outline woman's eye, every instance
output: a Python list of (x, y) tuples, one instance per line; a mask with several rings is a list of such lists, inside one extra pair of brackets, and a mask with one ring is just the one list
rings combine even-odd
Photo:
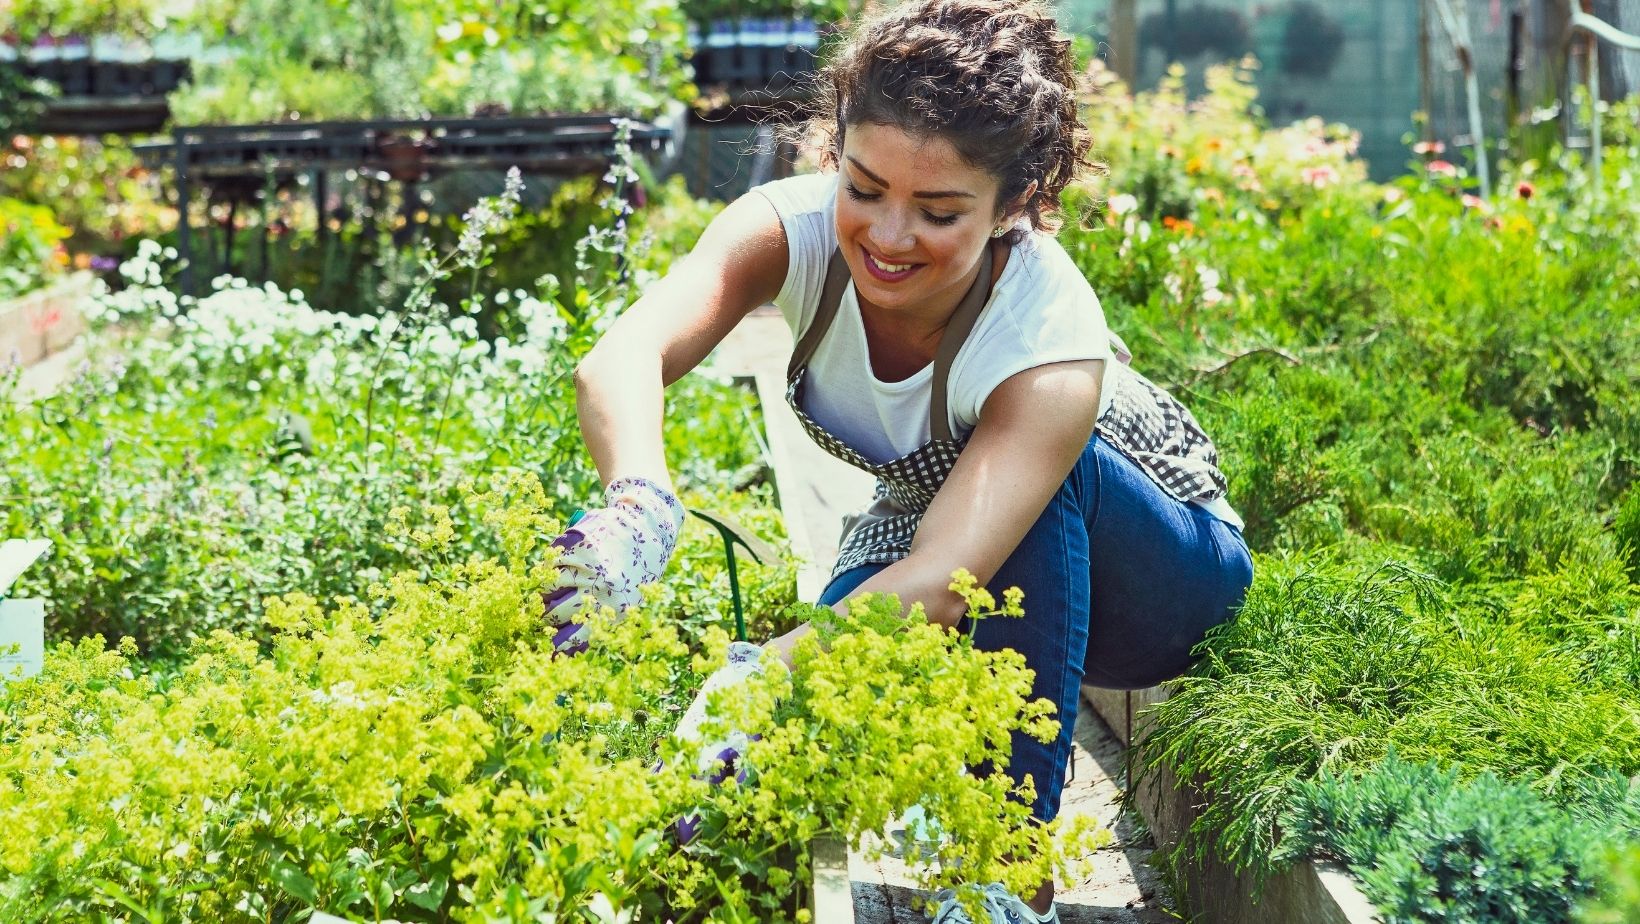
[(846, 191), (850, 197), (858, 201), (873, 201), (880, 197), (880, 194), (867, 194), (862, 192), (851, 184), (845, 184)]
[[(861, 191), (851, 184), (845, 184), (845, 190), (851, 198), (857, 201), (874, 201), (880, 198), (880, 194), (868, 194)], [(937, 216), (924, 211), (924, 217), (936, 225), (947, 226), (956, 222), (959, 216), (954, 215), (946, 216)]]

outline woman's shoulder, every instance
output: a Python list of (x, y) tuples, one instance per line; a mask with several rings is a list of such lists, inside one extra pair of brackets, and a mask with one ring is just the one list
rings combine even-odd
[(1050, 234), (1034, 233), (1016, 245), (999, 284), (1001, 290), (996, 321), (1036, 328), (1043, 325), (1085, 327), (1091, 322), (1099, 328), (1104, 327), (1104, 317), (1097, 294), (1081, 270), (1056, 238)]
[(834, 208), (837, 174), (814, 173), (798, 175), (771, 181), (752, 188), (750, 192), (758, 194), (769, 200), (782, 219), (813, 213), (825, 212)]
[(795, 336), (799, 338), (814, 316), (822, 290), (827, 262), (837, 245), (834, 218), (837, 174), (806, 174), (777, 180), (754, 187), (751, 191), (767, 199), (776, 211), (788, 244), (788, 259), (786, 279), (775, 301)]

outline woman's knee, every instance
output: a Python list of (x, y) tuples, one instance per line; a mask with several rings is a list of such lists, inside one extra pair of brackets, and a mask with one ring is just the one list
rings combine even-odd
[(845, 599), (867, 580), (888, 566), (881, 564), (865, 564), (854, 567), (834, 576), (820, 595), (816, 605), (831, 606)]
[(1085, 683), (1108, 689), (1138, 689), (1156, 685), (1185, 673), (1199, 658), (1198, 648), (1212, 630), (1236, 618), (1253, 580), (1253, 559), (1239, 533), (1224, 523), (1213, 523), (1217, 567), (1205, 567), (1193, 575), (1193, 580), (1176, 583), (1166, 595), (1168, 600), (1153, 599), (1150, 606), (1136, 607), (1130, 601), (1116, 607), (1102, 607), (1097, 597), (1085, 667)]

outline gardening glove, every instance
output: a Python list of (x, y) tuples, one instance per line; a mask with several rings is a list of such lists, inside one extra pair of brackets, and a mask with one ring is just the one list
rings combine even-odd
[(542, 596), (548, 622), (556, 628), (553, 643), (558, 651), (573, 654), (585, 649), (589, 627), (574, 618), (586, 598), (620, 612), (641, 600), (640, 586), (658, 580), (676, 544), (684, 518), (684, 508), (673, 493), (644, 478), (618, 478), (605, 487), (605, 507), (588, 511), (551, 543), (559, 551), (557, 584)]
[[(675, 729), (674, 736), (680, 740), (697, 746), (696, 777), (716, 786), (733, 775), (737, 783), (745, 783), (748, 771), (741, 759), (749, 746), (759, 736), (732, 729), (718, 737), (705, 741), (702, 730), (707, 720), (707, 708), (710, 697), (717, 691), (737, 686), (763, 673), (762, 649), (759, 645), (736, 641), (729, 646), (726, 664), (708, 677), (694, 701)], [(680, 845), (687, 845), (698, 832), (700, 817), (697, 812), (678, 821), (677, 830)]]

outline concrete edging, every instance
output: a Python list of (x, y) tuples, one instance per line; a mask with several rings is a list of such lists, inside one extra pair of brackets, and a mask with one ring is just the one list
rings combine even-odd
[(80, 306), (91, 296), (93, 275), (82, 271), (28, 294), (0, 303), (0, 364), (10, 363), (14, 357), (17, 364), (26, 368), (66, 348), (88, 328)]
[[(1240, 873), (1215, 857), (1186, 864), (1184, 894), (1179, 896), (1188, 917), (1206, 924), (1371, 924), (1381, 919), (1349, 873), (1335, 863), (1316, 861), (1301, 863), (1268, 878), (1256, 900), (1252, 874)], [(1178, 780), (1170, 768), (1165, 766), (1142, 779), (1134, 795), (1136, 804), (1158, 844), (1175, 845), (1196, 816), (1205, 799), (1197, 789)], [(1103, 719), (1132, 754), (1134, 731), (1143, 729), (1143, 710), (1166, 700), (1170, 694), (1165, 686), (1127, 692), (1083, 687), (1083, 698)]]

